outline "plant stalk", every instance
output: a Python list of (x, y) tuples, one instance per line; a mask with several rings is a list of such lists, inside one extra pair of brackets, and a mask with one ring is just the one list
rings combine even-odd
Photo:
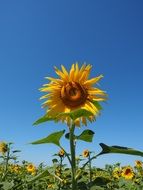
[(72, 124), (71, 128), (70, 129), (70, 146), (71, 156), (71, 160), (72, 166), (71, 164), (72, 176), (72, 190), (77, 190), (77, 185), (75, 177), (76, 173), (76, 166), (75, 151), (75, 141), (74, 136), (75, 124)]
[(89, 181), (91, 184), (92, 180), (92, 172), (91, 165), (91, 161), (90, 152), (88, 157), (89, 165)]

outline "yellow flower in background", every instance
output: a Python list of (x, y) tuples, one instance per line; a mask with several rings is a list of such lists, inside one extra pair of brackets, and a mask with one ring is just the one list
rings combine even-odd
[(36, 172), (36, 168), (33, 164), (29, 164), (26, 168), (28, 172), (32, 174), (33, 176)]
[(133, 170), (132, 167), (128, 166), (123, 168), (121, 173), (122, 177), (123, 177), (128, 180), (128, 179), (132, 179), (134, 176), (135, 175)]
[(84, 150), (82, 154), (83, 156), (83, 157), (87, 158), (89, 155), (89, 150), (85, 149), (87, 150)]
[(0, 153), (4, 154), (5, 153), (6, 153), (8, 149), (8, 145), (4, 142), (2, 142), (4, 141), (0, 142)]
[(11, 172), (18, 173), (19, 173), (19, 172), (21, 168), (18, 164), (14, 164), (16, 165), (11, 165), (10, 168)]
[(138, 168), (142, 168), (143, 164), (142, 165), (142, 161), (136, 160), (135, 162), (135, 166)]
[[(92, 66), (88, 64), (88, 65), (83, 64), (81, 68), (79, 68), (78, 63), (72, 65), (70, 71), (68, 72), (62, 64), (61, 69), (62, 70), (60, 70), (55, 67), (55, 71), (59, 78), (56, 78), (46, 77), (50, 82), (42, 86), (44, 87), (40, 89), (43, 92), (48, 93), (40, 98), (43, 99), (48, 99), (43, 103), (43, 107), (47, 107), (47, 114), (52, 117), (56, 116), (60, 113), (68, 113), (72, 111), (74, 111), (78, 109), (84, 109), (91, 112), (93, 114), (92, 115), (89, 119), (90, 121), (94, 121), (96, 116), (98, 115), (100, 110), (99, 106), (95, 106), (97, 105), (92, 102), (94, 101), (98, 102), (103, 101), (106, 99), (106, 93), (98, 88), (92, 86), (96, 84), (97, 84), (99, 80), (104, 76), (100, 75), (97, 77), (89, 79), (89, 77)], [(80, 123), (87, 125), (87, 118), (85, 117), (79, 117), (75, 122), (75, 126), (80, 126)], [(62, 116), (58, 119), (64, 122), (66, 122), (70, 127), (71, 123), (71, 120), (69, 116)]]
[(53, 184), (48, 184), (48, 188), (52, 188), (53, 190)]
[(58, 154), (60, 157), (63, 157), (65, 154), (64, 150), (62, 149), (61, 149)]
[(119, 167), (118, 167), (114, 168), (114, 169), (112, 174), (114, 178), (119, 179), (121, 175), (121, 171)]

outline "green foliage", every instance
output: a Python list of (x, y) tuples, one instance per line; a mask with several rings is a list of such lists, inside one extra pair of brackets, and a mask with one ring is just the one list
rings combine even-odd
[(43, 172), (37, 175), (31, 179), (26, 181), (28, 182), (26, 183), (32, 183), (42, 178), (49, 176), (50, 174), (48, 170), (49, 169), (45, 169)]
[(52, 117), (47, 114), (40, 118), (35, 122), (34, 123), (33, 125), (38, 125), (45, 122), (49, 121), (53, 121), (57, 122), (59, 118), (64, 116), (69, 117), (73, 120), (77, 120), (76, 119), (81, 117), (85, 117), (89, 118), (89, 116), (93, 115), (91, 112), (84, 109), (78, 109), (76, 110), (71, 112), (65, 113), (66, 112), (58, 113), (56, 116)]
[(58, 114), (57, 117), (58, 118), (62, 116), (68, 116), (73, 120), (75, 120), (81, 117), (87, 117), (87, 118), (92, 115), (93, 115), (91, 112), (84, 109), (78, 109), (76, 110), (71, 112), (65, 113), (66, 112), (60, 113)]
[(77, 135), (77, 139), (80, 140), (88, 142), (92, 142), (94, 134), (96, 134), (91, 130), (84, 130), (78, 137)]
[[(81, 134), (77, 136), (75, 135), (74, 134), (74, 139), (79, 140), (80, 140), (88, 142), (92, 142), (94, 134), (95, 133), (91, 130), (84, 130)], [(68, 139), (69, 139), (69, 133), (66, 133), (65, 137)]]
[(131, 155), (135, 155), (142, 156), (143, 158), (143, 152), (130, 148), (126, 147), (116, 146), (109, 146), (103, 143), (100, 143), (101, 148), (102, 146), (102, 150), (98, 155), (98, 156), (103, 154), (114, 153), (127, 154)]
[(60, 140), (63, 135), (65, 132), (65, 130), (61, 130), (63, 131), (60, 131), (53, 133), (46, 137), (36, 141), (35, 141), (30, 144), (35, 144), (33, 145), (37, 144), (52, 143), (58, 146), (60, 146)]
[(38, 125), (45, 122), (54, 120), (55, 119), (51, 117), (46, 114), (47, 115), (45, 115), (34, 122), (33, 125)]

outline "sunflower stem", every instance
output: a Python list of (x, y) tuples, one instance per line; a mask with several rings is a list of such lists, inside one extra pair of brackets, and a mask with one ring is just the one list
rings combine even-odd
[(91, 161), (90, 152), (88, 157), (89, 165), (89, 181), (91, 185), (92, 179), (92, 174)]
[(74, 136), (75, 124), (72, 124), (71, 128), (70, 129), (70, 146), (71, 156), (71, 160), (72, 166), (71, 164), (72, 176), (72, 190), (77, 190), (77, 185), (75, 177), (76, 173), (76, 166), (75, 151), (75, 141)]

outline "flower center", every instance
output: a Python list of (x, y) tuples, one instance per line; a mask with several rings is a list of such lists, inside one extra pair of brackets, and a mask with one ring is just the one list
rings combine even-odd
[(68, 83), (64, 86), (62, 87), (61, 92), (61, 98), (63, 102), (66, 106), (73, 107), (77, 107), (83, 104), (83, 102), (84, 104), (87, 98), (87, 93), (84, 87), (79, 84), (80, 83), (74, 82), (70, 82)]
[(132, 172), (131, 171), (130, 169), (126, 169), (125, 174), (128, 175)]

